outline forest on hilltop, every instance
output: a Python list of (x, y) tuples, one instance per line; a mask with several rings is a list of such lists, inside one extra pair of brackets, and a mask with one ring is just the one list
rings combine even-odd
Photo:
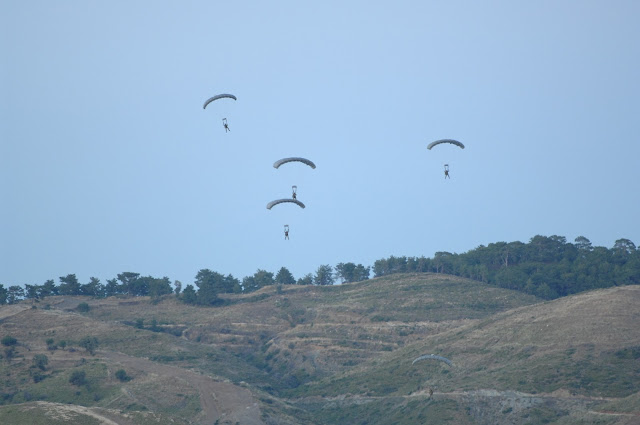
[(567, 242), (565, 237), (553, 235), (549, 237), (537, 235), (527, 243), (517, 242), (499, 242), (479, 247), (462, 254), (455, 254), (447, 252), (436, 252), (433, 258), (395, 257), (394, 256), (374, 262), (373, 271), (376, 277), (395, 273), (418, 272), (432, 272), (450, 274), (475, 280), (501, 287), (521, 291), (547, 299), (553, 299), (589, 290), (616, 286), (640, 284), (640, 251), (630, 239), (618, 239), (612, 248), (594, 247), (586, 237), (580, 236), (572, 243)]
[(216, 305), (225, 303), (218, 295), (229, 293), (250, 293), (268, 285), (329, 285), (362, 281), (368, 279), (372, 270), (375, 277), (398, 273), (441, 273), (465, 277), (492, 285), (524, 292), (547, 299), (552, 299), (593, 289), (615, 286), (640, 284), (640, 251), (630, 239), (618, 239), (612, 248), (593, 246), (585, 236), (579, 236), (572, 244), (560, 235), (546, 236), (536, 235), (527, 242), (498, 242), (480, 246), (465, 253), (436, 252), (433, 258), (397, 256), (376, 260), (372, 268), (350, 262), (319, 266), (314, 275), (310, 273), (296, 280), (287, 267), (281, 267), (277, 274), (259, 269), (251, 276), (246, 276), (242, 280), (207, 269), (198, 270), (194, 282), (185, 286), (179, 281), (172, 282), (168, 277), (157, 278), (132, 272), (123, 272), (103, 283), (94, 276), (85, 284), (80, 283), (74, 273), (60, 277), (58, 286), (52, 278), (40, 285), (11, 285), (6, 288), (0, 283), (0, 304), (12, 304), (24, 299), (38, 300), (53, 295), (82, 295), (100, 298), (111, 296), (146, 296), (157, 297), (174, 293), (187, 304)]

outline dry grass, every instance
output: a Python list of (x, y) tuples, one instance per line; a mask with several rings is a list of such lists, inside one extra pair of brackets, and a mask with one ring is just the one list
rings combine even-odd
[[(381, 412), (388, 408), (401, 417), (409, 400), (403, 397), (426, 397), (426, 388), (437, 387), (442, 403), (421, 410), (415, 415), (427, 414), (454, 417), (463, 424), (469, 417), (457, 413), (473, 398), (457, 396), (491, 388), (501, 397), (513, 389), (528, 394), (546, 394), (553, 400), (566, 400), (572, 397), (624, 397), (638, 391), (640, 379), (636, 356), (640, 349), (640, 287), (610, 288), (543, 303), (535, 297), (450, 276), (431, 274), (398, 275), (332, 287), (269, 287), (248, 295), (225, 295), (225, 306), (205, 308), (185, 305), (169, 295), (156, 303), (148, 298), (112, 298), (96, 300), (82, 297), (52, 297), (38, 303), (0, 307), (0, 336), (11, 335), (19, 340), (15, 359), (2, 361), (0, 395), (12, 395), (4, 402), (26, 402), (26, 395), (48, 394), (54, 383), (67, 402), (122, 412), (121, 422), (138, 415), (134, 422), (172, 418), (178, 423), (235, 417), (242, 423), (265, 423), (271, 419), (279, 423), (314, 423), (315, 407), (298, 411), (286, 397), (320, 396), (315, 406), (323, 406), (326, 396), (370, 397)], [(35, 354), (47, 354), (49, 361), (46, 380), (34, 384), (31, 360)], [(92, 385), (79, 391), (68, 382), (69, 373), (78, 368), (91, 372)], [(413, 358), (428, 352), (451, 358), (454, 367), (428, 362), (411, 365)], [(100, 344), (94, 357), (78, 346), (81, 337), (95, 336)], [(345, 422), (362, 410), (348, 403), (331, 414)], [(46, 340), (67, 341), (66, 349), (48, 350)], [(113, 376), (122, 367), (134, 380), (122, 383)], [(74, 310), (82, 301), (90, 304), (89, 312), (81, 314)], [(161, 332), (150, 331), (151, 322), (155, 323)], [(552, 413), (539, 411), (541, 419)], [(135, 328), (142, 321), (144, 329)], [(387, 404), (389, 397), (398, 399)]]

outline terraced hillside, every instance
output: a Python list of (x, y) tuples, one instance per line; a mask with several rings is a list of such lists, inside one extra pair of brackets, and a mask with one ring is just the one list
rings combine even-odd
[[(53, 297), (31, 304), (25, 303), (0, 307), (0, 337), (12, 336), (18, 343), (5, 349), (0, 367), (1, 385), (0, 423), (34, 423), (63, 417), (83, 423), (200, 423), (205, 424), (460, 423), (621, 423), (635, 416), (639, 384), (640, 333), (634, 323), (640, 323), (640, 288), (625, 287), (593, 292), (544, 303), (534, 297), (464, 279), (438, 274), (407, 274), (330, 287), (304, 286), (268, 287), (252, 294), (226, 296), (223, 307), (190, 307), (170, 296), (161, 299)], [(452, 359), (453, 365), (430, 361), (411, 363), (416, 356), (430, 352)], [(83, 374), (84, 381), (73, 380)]]

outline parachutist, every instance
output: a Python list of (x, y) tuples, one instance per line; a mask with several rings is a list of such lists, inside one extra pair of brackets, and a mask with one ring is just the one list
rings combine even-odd
[[(462, 149), (466, 148), (465, 147), (462, 143), (456, 140), (452, 139), (440, 139), (442, 140), (437, 140), (429, 144), (427, 147), (430, 150), (434, 147), (441, 144), (446, 143), (451, 144), (457, 146)], [(450, 179), (449, 171), (449, 167), (446, 163), (444, 166), (444, 178), (446, 179)]]
[(298, 186), (294, 185), (292, 187), (292, 199), (296, 200), (297, 198), (297, 187)]
[(284, 230), (285, 240), (289, 240), (289, 226), (287, 225), (286, 224)]
[[(219, 94), (208, 99), (204, 102), (203, 109), (206, 109), (207, 107), (210, 103), (219, 99), (229, 98), (230, 99), (237, 100), (236, 96), (235, 96), (231, 94)], [(230, 130), (227, 123), (227, 119), (226, 118), (222, 118), (223, 125), (225, 129), (225, 132), (229, 132)]]

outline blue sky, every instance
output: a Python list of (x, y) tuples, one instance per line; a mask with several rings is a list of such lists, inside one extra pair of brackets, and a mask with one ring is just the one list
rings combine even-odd
[[(0, 2), (0, 284), (38, 284), (74, 272), (84, 284), (92, 275), (104, 281), (125, 270), (192, 283), (198, 270), (206, 268), (241, 278), (262, 269), (274, 272), (284, 265), (298, 278), (322, 265), (350, 261), (367, 265), (391, 255), (432, 256), (437, 251), (462, 252), (497, 241), (527, 241), (535, 235), (587, 236), (594, 245), (611, 247), (618, 238), (627, 238), (640, 245), (639, 161), (640, 93), (640, 3), (636, 1), (392, 1), (257, 2), (171, 1), (8, 1)], [(306, 210), (291, 204), (265, 209), (270, 200), (288, 196), (294, 183)], [(313, 159), (316, 170), (294, 163), (275, 170), (272, 162), (291, 155)], [(466, 144), (464, 151), (448, 144), (427, 151), (430, 141), (451, 137)], [(218, 100), (202, 110), (203, 101), (218, 93), (234, 93), (239, 100)], [(451, 180), (443, 179), (443, 163), (451, 165)], [(283, 239), (283, 224), (291, 225), (290, 241)], [(227, 117), (231, 131), (225, 134), (220, 118)]]

